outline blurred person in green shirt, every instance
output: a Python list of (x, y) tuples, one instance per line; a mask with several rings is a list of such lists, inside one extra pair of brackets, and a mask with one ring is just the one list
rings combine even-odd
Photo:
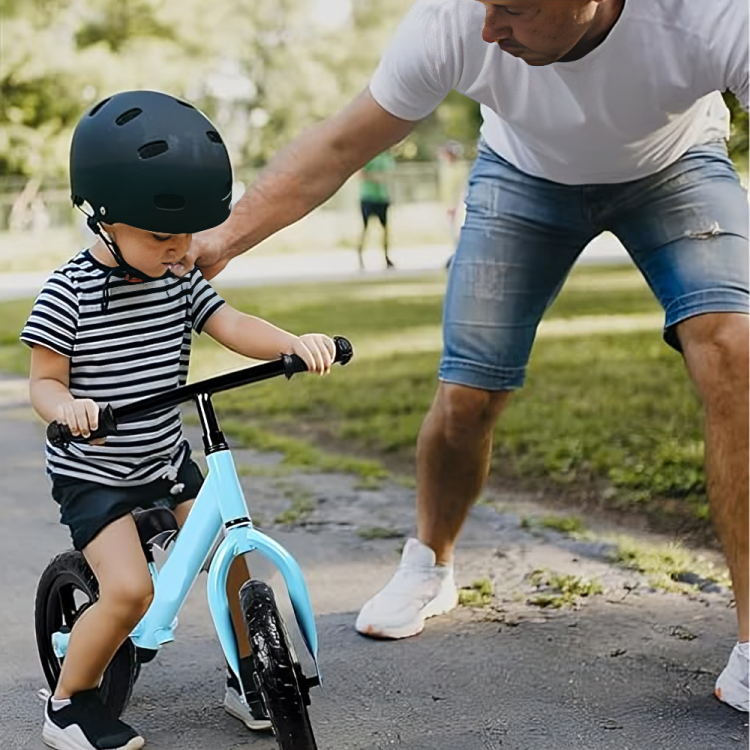
[(377, 155), (364, 166), (360, 172), (360, 204), (363, 222), (362, 232), (358, 248), (358, 254), (360, 270), (364, 270), (363, 251), (367, 227), (370, 219), (373, 215), (378, 219), (383, 229), (383, 248), (387, 269), (394, 268), (394, 264), (390, 259), (388, 253), (389, 240), (387, 219), (390, 200), (388, 182), (388, 173), (395, 168), (395, 161), (390, 152), (386, 151)]

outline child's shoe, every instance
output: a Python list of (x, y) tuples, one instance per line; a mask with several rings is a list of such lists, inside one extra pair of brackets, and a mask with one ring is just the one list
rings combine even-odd
[(122, 721), (114, 718), (101, 700), (98, 689), (92, 689), (74, 694), (62, 707), (53, 708), (53, 697), (47, 699), (42, 737), (45, 744), (57, 750), (140, 750), (144, 744), (144, 739), (133, 729)]
[[(260, 694), (254, 689), (248, 689), (245, 695), (246, 703), (241, 699), (239, 682), (231, 670), (227, 669), (226, 691), (224, 701), (224, 708), (232, 716), (243, 722), (250, 730), (269, 730), (272, 726), (270, 719), (266, 711)], [(249, 658), (242, 659), (240, 665), (243, 675), (244, 687), (252, 686), (251, 673), (249, 666)]]

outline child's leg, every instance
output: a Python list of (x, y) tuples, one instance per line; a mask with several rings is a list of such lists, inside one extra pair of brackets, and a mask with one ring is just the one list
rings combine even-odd
[[(239, 651), (240, 659), (250, 655), (250, 646), (247, 634), (244, 616), (240, 606), (239, 595), (240, 588), (249, 579), (250, 575), (244, 558), (240, 557), (234, 559), (229, 571), (227, 583), (227, 592), (232, 620)], [(173, 511), (179, 526), (182, 527), (195, 500), (190, 500), (181, 503), (175, 507)]]
[[(241, 679), (246, 692), (243, 699), (240, 695), (240, 683), (227, 667), (227, 680), (224, 707), (229, 714), (243, 722), (251, 730), (271, 730), (271, 723), (258, 692), (256, 691), (249, 670), (251, 649), (247, 634), (246, 625), (239, 601), (239, 591), (250, 576), (244, 557), (239, 557), (234, 559), (229, 571), (227, 583), (227, 592), (231, 616), (240, 659)], [(194, 501), (190, 500), (177, 505), (173, 511), (180, 527), (185, 521)]]
[(145, 613), (153, 597), (152, 582), (133, 518), (129, 514), (107, 525), (85, 548), (83, 552), (99, 583), (100, 595), (96, 603), (84, 612), (73, 628), (54, 698), (65, 699), (76, 693), (97, 687), (108, 664), (118, 649)]

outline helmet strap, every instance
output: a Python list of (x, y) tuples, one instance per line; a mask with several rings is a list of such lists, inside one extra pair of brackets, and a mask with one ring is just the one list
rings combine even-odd
[(186, 280), (186, 276), (179, 276), (170, 270), (161, 276), (157, 277), (150, 276), (129, 264), (125, 260), (119, 247), (115, 241), (104, 231), (95, 214), (89, 215), (84, 213), (87, 217), (87, 224), (90, 230), (98, 236), (111, 253), (117, 265), (117, 269), (114, 269), (113, 275), (119, 276), (130, 282), (135, 283), (150, 281), (155, 281), (169, 277), (182, 281)]
[(168, 270), (166, 275), (159, 277), (153, 277), (148, 275), (129, 264), (125, 260), (119, 247), (103, 229), (94, 214), (87, 217), (87, 225), (101, 240), (111, 253), (118, 267), (114, 274), (123, 277), (127, 281), (135, 283), (149, 281), (156, 281), (172, 272)]

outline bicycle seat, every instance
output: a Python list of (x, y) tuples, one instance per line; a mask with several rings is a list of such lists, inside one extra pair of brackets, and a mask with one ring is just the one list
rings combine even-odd
[(175, 517), (170, 509), (162, 507), (158, 507), (145, 510), (135, 510), (133, 514), (141, 544), (145, 555), (148, 562), (153, 562), (152, 544), (157, 536), (162, 537), (159, 546), (165, 547), (167, 542), (178, 532), (179, 528)]

